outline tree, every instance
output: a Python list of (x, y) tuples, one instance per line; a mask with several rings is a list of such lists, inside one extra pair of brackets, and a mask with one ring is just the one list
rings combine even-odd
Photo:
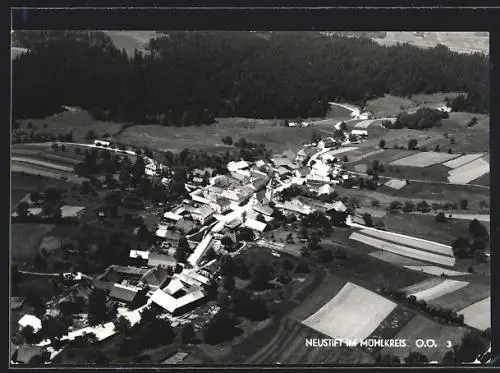
[(175, 253), (175, 258), (178, 262), (185, 263), (189, 255), (192, 251), (189, 245), (187, 238), (183, 235), (179, 240)]
[(121, 316), (115, 321), (114, 326), (115, 324), (115, 329), (118, 333), (122, 335), (126, 335), (130, 333), (131, 327), (132, 327), (130, 322), (126, 317), (122, 316)]
[(416, 365), (420, 365), (428, 363), (429, 362), (428, 357), (417, 351), (412, 351), (414, 352), (410, 352), (408, 356), (406, 357), (405, 362), (407, 364)]
[(324, 263), (328, 263), (332, 261), (333, 259), (333, 255), (332, 250), (328, 249), (322, 249), (317, 253), (316, 258), (319, 262)]
[(470, 257), (470, 244), (468, 239), (464, 237), (459, 237), (459, 238), (453, 241), (451, 246), (454, 254), (457, 257), (463, 258), (467, 258)]
[(222, 245), (224, 245), (225, 249), (229, 251), (232, 251), (233, 245), (234, 247), (234, 242), (231, 237), (227, 236), (224, 236), (221, 240)]
[(430, 211), (430, 207), (428, 203), (424, 200), (417, 203), (416, 207), (418, 211), (420, 211), (424, 213), (426, 213)]
[(439, 212), (436, 216), (436, 222), (443, 223), (445, 223), (447, 220), (446, 216), (443, 212)]
[(379, 147), (382, 149), (384, 149), (386, 145), (386, 141), (383, 139), (382, 138), (379, 142)]
[(231, 145), (233, 144), (233, 140), (231, 136), (227, 136), (222, 138), (222, 142), (227, 145)]
[(478, 122), (478, 121), (477, 117), (472, 117), (467, 124), (467, 127), (471, 127), (477, 124)]
[(51, 147), (52, 150), (57, 152), (59, 149), (59, 145), (57, 143), (53, 143)]
[(67, 150), (65, 145), (63, 143), (61, 146), (61, 150), (62, 152), (66, 152)]
[(449, 148), (447, 152), (449, 153), (447, 154), (452, 154), (453, 152), (451, 148)]
[(392, 201), (390, 204), (389, 209), (392, 211), (396, 211), (400, 209), (401, 209), (402, 205), (400, 201)]
[(480, 336), (475, 333), (471, 332), (467, 332), (462, 338), (461, 343), (457, 349), (455, 355), (458, 363), (468, 363), (472, 362), (476, 359), (478, 355), (485, 352), (487, 348), (486, 342)]
[(230, 292), (235, 288), (235, 282), (234, 277), (225, 277), (224, 280), (223, 285), (224, 289)]
[(88, 300), (88, 317), (89, 325), (93, 326), (98, 325), (102, 323), (107, 320), (110, 314), (106, 304), (107, 300), (106, 292), (101, 289), (94, 289), (90, 294)]
[(85, 140), (90, 141), (94, 141), (96, 139), (96, 135), (94, 130), (89, 130), (86, 135), (85, 138)]
[(460, 204), (460, 206), (462, 210), (466, 210), (468, 206), (468, 200), (466, 199), (461, 199)]
[(322, 137), (320, 133), (315, 131), (314, 131), (311, 136), (311, 142), (314, 143), (318, 143), (321, 139)]
[(190, 323), (188, 323), (183, 326), (181, 330), (181, 339), (183, 344), (187, 344), (191, 343), (195, 335), (195, 333), (193, 325)]
[(29, 209), (29, 205), (27, 202), (23, 201), (19, 203), (18, 204), (16, 207), (16, 211), (18, 216), (22, 218), (24, 218), (28, 215)]
[(404, 206), (403, 208), (403, 212), (408, 213), (413, 211), (415, 207), (414, 203), (411, 201), (406, 201)]
[(476, 238), (482, 238), (486, 240), (486, 241), (489, 240), (489, 234), (487, 228), (476, 219), (473, 219), (469, 224), (469, 232)]
[(257, 290), (262, 290), (267, 288), (268, 287), (268, 283), (271, 279), (272, 273), (272, 271), (270, 267), (266, 265), (259, 265), (255, 270), (252, 276), (250, 284), (250, 287)]
[(68, 323), (64, 321), (64, 319), (57, 317), (45, 316), (42, 320), (42, 328), (40, 332), (45, 338), (53, 340), (55, 339), (59, 340), (63, 335), (67, 334), (68, 330)]
[(30, 325), (26, 325), (28, 326), (23, 327), (20, 332), (21, 335), (27, 344), (31, 344), (36, 343), (39, 338), (37, 337), (33, 327)]
[(367, 213), (364, 213), (363, 215), (363, 219), (366, 226), (368, 227), (372, 227), (373, 225), (373, 220), (371, 214)]
[(224, 277), (233, 277), (238, 274), (238, 266), (234, 259), (229, 255), (223, 255), (220, 260), (220, 275)]
[(408, 142), (408, 150), (415, 150), (417, 146), (418, 141), (415, 139), (410, 139)]
[(254, 240), (255, 239), (255, 235), (252, 229), (251, 229), (247, 227), (243, 227), (241, 228), (240, 228), (237, 234), (237, 240), (240, 241), (247, 241), (249, 242)]
[(454, 136), (453, 135), (450, 139), (450, 144), (455, 144), (456, 142), (456, 140)]

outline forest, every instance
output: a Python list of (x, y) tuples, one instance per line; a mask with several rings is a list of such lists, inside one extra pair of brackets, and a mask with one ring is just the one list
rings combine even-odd
[(321, 117), (328, 111), (328, 101), (362, 103), (387, 93), (407, 97), (413, 94), (458, 91), (467, 93), (464, 110), (485, 113), (489, 112), (489, 61), (488, 56), (457, 54), (440, 45), (427, 51), (408, 45), (385, 47), (365, 38), (348, 38), (316, 32), (281, 32), (263, 33), (241, 32), (165, 32), (150, 41), (145, 54), (136, 53), (131, 57), (115, 47), (108, 35), (102, 32), (62, 31), (15, 31), (13, 45), (30, 49), (13, 61), (13, 119), (43, 117), (61, 110), (61, 105), (78, 106), (90, 111), (96, 119), (120, 121), (141, 124), (153, 123), (168, 126), (184, 126), (213, 123), (216, 117), (294, 118)]

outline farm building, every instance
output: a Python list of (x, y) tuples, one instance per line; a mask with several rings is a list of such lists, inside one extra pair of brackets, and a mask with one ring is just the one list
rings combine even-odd
[(175, 247), (177, 246), (179, 241), (182, 236), (180, 233), (169, 229), (163, 228), (159, 228), (156, 232), (157, 236), (164, 239), (166, 243), (167, 243)]
[(293, 213), (297, 213), (303, 215), (307, 215), (311, 213), (312, 211), (311, 207), (303, 204), (296, 200), (294, 201), (285, 201), (284, 204), (276, 204), (276, 206), (282, 208), (287, 211), (289, 211)]
[(231, 172), (235, 172), (233, 171), (245, 169), (249, 167), (249, 165), (246, 161), (242, 161), (234, 162), (236, 161), (232, 161), (227, 164), (227, 169)]
[(211, 201), (216, 201), (217, 198), (223, 193), (224, 189), (214, 186), (209, 186), (203, 190), (203, 193), (204, 197)]
[(253, 210), (258, 213), (260, 213), (266, 216), (271, 216), (274, 210), (270, 206), (261, 204), (259, 203), (255, 203), (257, 204), (253, 205)]
[(333, 203), (333, 209), (338, 212), (344, 212), (348, 209), (342, 201), (337, 201)]
[(179, 293), (180, 291), (184, 289), (185, 285), (177, 278), (172, 278), (172, 279), (168, 284), (163, 290), (168, 294), (175, 297), (175, 295)]
[(146, 260), (148, 260), (150, 253), (149, 251), (131, 250), (130, 249), (129, 256), (129, 257), (134, 259), (138, 258)]
[(245, 227), (249, 228), (258, 233), (262, 233), (267, 228), (267, 224), (254, 219), (247, 219), (244, 224)]
[(109, 296), (112, 298), (125, 303), (132, 303), (136, 298), (140, 289), (140, 288), (133, 286), (129, 286), (116, 283), (112, 287)]
[(170, 256), (157, 253), (151, 253), (148, 260), (148, 266), (151, 267), (161, 266), (162, 267), (166, 267), (170, 266), (175, 268), (176, 264), (177, 264), (176, 260), (172, 257)]
[(219, 214), (222, 214), (230, 210), (231, 210), (231, 202), (229, 199), (220, 197), (222, 198), (217, 198), (215, 202), (214, 202), (210, 205), (215, 212)]
[(209, 206), (203, 206), (193, 211), (191, 211), (191, 215), (193, 219), (193, 220), (198, 222), (202, 225), (204, 225), (208, 222), (213, 219), (214, 210)]
[(189, 256), (188, 261), (191, 265), (196, 266), (197, 263), (205, 251), (209, 246), (213, 238), (212, 234), (207, 234), (203, 239), (196, 247), (193, 253)]
[(332, 188), (329, 184), (325, 184), (318, 188), (318, 195), (328, 195), (334, 192), (334, 188)]
[(108, 141), (102, 140), (97, 139), (95, 140), (94, 140), (93, 144), (97, 146), (101, 146), (108, 147), (112, 144)]
[(328, 138), (320, 140), (318, 143), (318, 147), (319, 149), (330, 148), (337, 146), (337, 141), (331, 137), (328, 137)]
[(290, 169), (297, 169), (298, 167), (297, 165), (293, 163), (291, 159), (287, 157), (274, 157), (276, 158), (271, 158), (271, 161), (275, 167), (284, 167)]
[(235, 218), (228, 222), (224, 225), (230, 229), (234, 229), (240, 225), (242, 224), (242, 223), (241, 219), (237, 218)]
[(178, 298), (168, 294), (160, 289), (156, 290), (151, 297), (151, 301), (164, 309), (168, 312), (173, 315), (181, 315), (195, 308), (205, 297), (205, 295), (203, 291), (192, 286), (193, 290), (190, 288), (186, 294)]
[(269, 179), (268, 179), (267, 175), (266, 177), (262, 177), (254, 179), (251, 183), (250, 187), (255, 191), (259, 191), (265, 188)]
[(252, 188), (248, 187), (237, 188), (239, 189), (230, 190), (226, 190), (222, 193), (222, 197), (224, 197), (230, 200), (239, 204), (240, 204), (246, 201), (252, 196), (254, 191)]
[(169, 275), (165, 267), (159, 266), (150, 269), (141, 277), (140, 281), (146, 284), (152, 288), (157, 288), (161, 287), (166, 283), (169, 278)]
[(361, 137), (359, 138), (364, 138), (368, 136), (368, 131), (366, 130), (352, 129), (354, 130), (351, 130), (350, 134), (354, 136)]
[(31, 326), (36, 334), (42, 327), (42, 325), (41, 320), (37, 317), (33, 315), (27, 314), (25, 314), (18, 322), (19, 325), (21, 329), (27, 326)]
[(239, 181), (243, 184), (247, 184), (250, 180), (250, 172), (243, 170), (236, 170), (238, 171), (231, 172), (231, 177)]

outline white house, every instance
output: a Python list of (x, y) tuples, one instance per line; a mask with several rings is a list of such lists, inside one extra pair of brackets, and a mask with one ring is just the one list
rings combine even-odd
[(37, 317), (33, 315), (27, 314), (25, 314), (18, 322), (18, 323), (21, 329), (27, 326), (31, 326), (32, 327), (34, 332), (36, 333), (42, 328), (42, 324), (41, 320)]
[(111, 145), (112, 144), (108, 141), (96, 139), (95, 141), (94, 139), (94, 145), (98, 146), (102, 146), (107, 147)]
[(362, 130), (354, 129), (352, 130), (351, 130), (350, 134), (355, 136), (366, 137), (368, 136), (368, 131), (366, 130)]
[(243, 161), (237, 161), (239, 162), (232, 161), (227, 164), (227, 169), (231, 172), (244, 169), (249, 167), (249, 165), (246, 161), (242, 160)]
[(331, 137), (328, 137), (328, 138), (320, 140), (317, 145), (320, 149), (328, 148), (333, 147), (337, 145), (337, 141)]
[(248, 219), (244, 222), (244, 226), (249, 228), (259, 233), (261, 233), (266, 229), (267, 225), (266, 223), (253, 219)]

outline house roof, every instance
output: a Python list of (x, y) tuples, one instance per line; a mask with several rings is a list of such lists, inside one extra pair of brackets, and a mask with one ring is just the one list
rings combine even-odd
[(166, 219), (178, 221), (179, 220), (183, 217), (182, 216), (174, 213), (170, 211), (168, 211), (164, 213), (163, 217)]
[(336, 211), (340, 212), (344, 212), (348, 209), (342, 201), (337, 201), (333, 203), (333, 209)]
[(176, 266), (176, 262), (175, 258), (172, 257), (167, 255), (156, 253), (151, 253), (148, 260), (148, 266), (152, 267), (159, 266), (171, 266), (175, 267)]
[(247, 219), (244, 224), (247, 227), (254, 230), (261, 232), (263, 232), (267, 226), (267, 224), (256, 220), (254, 219)]
[(224, 189), (214, 186), (210, 186), (206, 188), (205, 191), (212, 194), (217, 194), (217, 195), (221, 194), (224, 190)]
[(239, 169), (243, 169), (249, 167), (249, 165), (246, 161), (242, 161), (234, 162), (236, 161), (232, 161), (227, 164), (227, 169), (230, 171), (234, 171)]
[(43, 347), (39, 346), (26, 345), (22, 345), (17, 348), (17, 354), (15, 359), (16, 361), (21, 363), (25, 363), (25, 364), (30, 362), (33, 357), (42, 355), (45, 350)]
[(291, 171), (281, 166), (280, 166), (276, 168), (275, 167), (275, 171), (280, 175), (284, 175), (290, 172)]
[(266, 163), (262, 160), (257, 160), (259, 161), (255, 162), (255, 166), (260, 167), (264, 166), (265, 164)]
[(272, 163), (277, 167), (283, 166), (284, 167), (290, 167), (294, 164), (293, 163), (289, 158), (279, 157), (273, 157), (275, 158), (271, 158)]
[(198, 261), (201, 257), (205, 250), (207, 249), (213, 238), (212, 234), (207, 234), (203, 239), (196, 247), (193, 253), (189, 256), (188, 261), (188, 262), (194, 266), (196, 265)]
[(193, 182), (198, 183), (203, 183), (203, 178), (199, 177), (194, 177), (193, 180)]
[(177, 307), (177, 303), (176, 298), (160, 289), (157, 289), (153, 294), (150, 299), (154, 303), (158, 305), (166, 310), (171, 313), (175, 311)]
[(210, 206), (206, 205), (199, 208), (192, 212), (192, 214), (199, 215), (204, 219), (208, 218), (209, 217), (214, 214), (214, 211)]
[(18, 322), (19, 325), (24, 328), (24, 327), (28, 326), (28, 325), (32, 327), (35, 333), (39, 331), (41, 329), (42, 325), (41, 320), (37, 317), (33, 315), (27, 314), (25, 314)]
[(141, 279), (141, 281), (149, 285), (159, 287), (163, 285), (167, 279), (168, 279), (169, 275), (167, 271), (164, 267), (159, 266), (157, 267), (152, 268), (147, 272), (145, 273)]
[(178, 232), (171, 230), (166, 230), (164, 237), (166, 240), (175, 241), (179, 241), (182, 236), (182, 234)]
[(242, 220), (238, 218), (236, 218), (230, 221), (225, 224), (228, 228), (233, 229), (237, 227), (242, 224)]
[(149, 258), (150, 252), (146, 251), (132, 250), (130, 250), (129, 257), (132, 258), (141, 258), (146, 260)]
[(222, 207), (226, 207), (231, 205), (231, 201), (229, 199), (222, 197), (220, 197), (216, 199), (216, 203), (220, 206)]
[(197, 194), (191, 194), (191, 197), (193, 201), (205, 204), (209, 204), (210, 202), (211, 201)]
[(256, 180), (252, 181), (252, 183), (251, 185), (254, 190), (258, 190), (263, 189), (266, 185), (268, 181), (266, 178), (257, 178)]
[(115, 283), (111, 289), (109, 296), (116, 299), (126, 302), (132, 302), (135, 298), (136, 297), (139, 290), (139, 288), (135, 287), (127, 286)]
[(176, 293), (184, 288), (184, 284), (177, 278), (172, 278), (172, 279), (169, 283), (163, 290), (163, 291), (172, 296)]
[(253, 206), (253, 210), (257, 212), (259, 212), (265, 215), (272, 215), (272, 214), (274, 210), (269, 206), (263, 205), (259, 203), (258, 203)]
[(318, 190), (318, 194), (320, 195), (325, 194), (329, 194), (333, 192), (333, 188), (328, 184), (323, 184)]
[(286, 202), (282, 205), (281, 205), (284, 209), (302, 214), (307, 215), (311, 213), (311, 209), (310, 206), (305, 206), (301, 204), (288, 201), (284, 201)]

